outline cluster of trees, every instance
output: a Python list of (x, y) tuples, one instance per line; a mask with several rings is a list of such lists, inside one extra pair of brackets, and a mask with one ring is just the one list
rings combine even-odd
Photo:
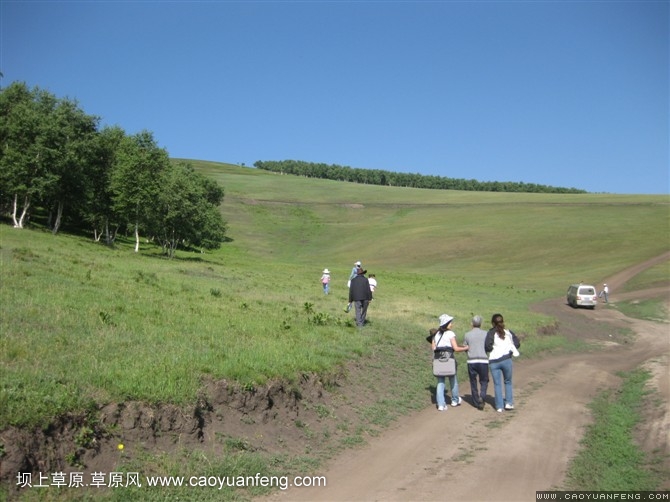
[(354, 168), (343, 166), (292, 160), (281, 161), (258, 161), (253, 164), (256, 168), (283, 174), (290, 174), (308, 177), (377, 185), (434, 189), (442, 189), (476, 191), (552, 193), (585, 193), (585, 191), (573, 188), (564, 188), (518, 182), (482, 182), (472, 179), (468, 180), (438, 176)]
[(34, 213), (42, 214), (47, 226), (56, 234), (63, 224), (77, 231), (92, 232), (93, 238), (111, 245), (119, 232), (135, 232), (135, 251), (139, 250), (139, 233), (161, 244), (166, 254), (171, 258), (178, 247), (218, 248), (225, 237), (226, 225), (219, 210), (225, 192), (216, 182), (198, 173), (187, 163), (172, 163), (166, 150), (159, 148), (151, 133), (146, 131), (129, 136), (119, 127), (99, 127), (99, 119), (84, 113), (75, 101), (57, 98), (50, 93), (37, 87), (30, 89), (23, 83), (16, 82), (0, 91), (0, 209), (5, 217), (11, 217), (14, 227), (23, 229)]

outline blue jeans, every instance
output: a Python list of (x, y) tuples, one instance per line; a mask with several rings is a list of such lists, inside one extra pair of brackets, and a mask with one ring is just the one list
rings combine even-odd
[(329, 294), (329, 285), (328, 283), (324, 283), (323, 286), (324, 294)]
[(442, 376), (437, 376), (436, 402), (438, 406), (446, 406), (445, 393), (445, 378), (449, 378), (450, 385), (451, 391), (451, 399), (452, 405), (458, 404), (459, 396), (459, 390), (457, 376), (453, 375), (448, 377)]
[[(496, 409), (503, 409), (505, 404), (514, 405), (512, 385), (513, 364), (511, 358), (508, 358), (501, 361), (491, 362), (490, 361), (489, 366), (494, 385), (495, 405)], [(503, 384), (504, 383), (505, 392), (503, 400)]]

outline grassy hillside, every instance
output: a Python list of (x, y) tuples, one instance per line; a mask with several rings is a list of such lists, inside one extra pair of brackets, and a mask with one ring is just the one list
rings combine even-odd
[[(291, 380), (306, 372), (328, 373), (353, 358), (370, 353), (381, 337), (419, 365), (425, 361), (424, 335), (441, 313), (447, 312), (458, 317), (457, 334), (462, 335), (473, 312), (487, 317), (497, 310), (505, 313), (511, 327), (527, 337), (525, 355), (554, 345), (550, 337), (534, 337), (537, 327), (552, 322), (526, 310), (529, 304), (543, 298), (561, 296), (571, 282), (582, 280), (596, 283), (609, 274), (667, 250), (668, 210), (668, 197), (652, 196), (511, 194), (438, 191), (370, 186), (276, 175), (254, 169), (208, 162), (193, 162), (196, 167), (223, 184), (226, 195), (222, 210), (229, 225), (229, 241), (219, 251), (205, 254), (178, 252), (175, 260), (167, 261), (147, 242), (137, 256), (129, 243), (120, 242), (114, 250), (78, 237), (0, 226), (1, 289), (0, 350), (0, 430), (10, 424), (27, 425), (46, 423), (53, 415), (101, 402), (129, 400), (184, 403), (194, 400), (204, 377), (233, 380), (252, 387), (275, 377)], [(358, 332), (345, 312), (347, 277), (356, 259), (379, 278), (379, 289), (369, 314), (370, 326)], [(332, 294), (324, 297), (318, 279), (326, 266), (333, 272)]]
[[(24, 428), (53, 426), (54, 417), (88, 409), (91, 413), (71, 431), (76, 446), (89, 443), (100, 404), (142, 400), (158, 410), (158, 403), (194, 404), (206, 382), (228, 380), (249, 391), (275, 378), (294, 383), (298, 394), (304, 374), (322, 374), (324, 383), (357, 358), (355, 384), (374, 396), (345, 402), (346, 416), (333, 415), (329, 408), (304, 396), (302, 407), (328, 419), (318, 434), (302, 418), (291, 425), (303, 432), (305, 455), (247, 450), (247, 437), (218, 435), (219, 455), (210, 455), (191, 449), (164, 453), (137, 441), (124, 451), (135, 449), (136, 455), (120, 454), (113, 470), (174, 475), (237, 473), (305, 473), (336, 448), (362, 443), (399, 415), (425, 406), (434, 384), (425, 336), (443, 311), (456, 316), (455, 330), (461, 338), (473, 313), (503, 312), (511, 328), (523, 337), (524, 358), (564, 346), (562, 336), (537, 335), (538, 328), (554, 321), (530, 312), (527, 306), (543, 298), (562, 296), (569, 283), (580, 280), (598, 282), (612, 273), (668, 250), (668, 197), (647, 196), (507, 194), (420, 190), (359, 185), (278, 175), (225, 164), (194, 161), (195, 166), (221, 183), (227, 193), (221, 210), (229, 224), (229, 241), (219, 250), (206, 254), (179, 252), (174, 260), (165, 260), (154, 246), (143, 241), (140, 254), (133, 253), (133, 239), (119, 240), (113, 249), (78, 236), (56, 235), (37, 229), (18, 230), (0, 224), (0, 432), (12, 425)], [(379, 288), (369, 312), (370, 325), (361, 330), (353, 326), (352, 315), (343, 312), (347, 297), (346, 282), (354, 261), (359, 260), (379, 278)], [(95, 496), (113, 500), (240, 500), (262, 492), (227, 490), (166, 489), (95, 492)], [(55, 489), (48, 492), (21, 490), (25, 500), (43, 499), (43, 492), (55, 500), (86, 499), (88, 493)], [(639, 276), (640, 288), (670, 282), (667, 263)], [(60, 445), (58, 453), (47, 450), (78, 470), (78, 450)], [(318, 280), (325, 266), (333, 272), (332, 295), (324, 296)], [(0, 498), (8, 496), (13, 479), (0, 486)], [(103, 431), (123, 442), (124, 430)], [(9, 449), (8, 436), (3, 434), (0, 457)], [(460, 365), (461, 381), (468, 379)]]
[(430, 273), (440, 280), (453, 276), (541, 290), (548, 296), (560, 295), (570, 282), (581, 280), (594, 282), (629, 265), (666, 251), (670, 246), (667, 236), (670, 229), (670, 198), (662, 196), (595, 194), (528, 194), (482, 193), (371, 186), (278, 175), (249, 168), (206, 162), (193, 162), (198, 168), (220, 182), (225, 188), (224, 214), (231, 224), (231, 237), (253, 255), (254, 259), (270, 259), (305, 263), (315, 275), (324, 265), (347, 276), (352, 261), (361, 259), (369, 270)]

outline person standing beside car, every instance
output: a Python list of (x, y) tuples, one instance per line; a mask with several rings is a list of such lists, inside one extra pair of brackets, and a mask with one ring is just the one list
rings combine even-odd
[[(519, 353), (517, 349), (520, 347), (520, 342), (517, 336), (511, 331), (505, 328), (504, 318), (501, 314), (497, 313), (492, 316), (492, 328), (488, 331), (485, 341), (485, 349), (489, 356), (489, 367), (494, 384), (494, 394), (496, 411), (501, 412), (504, 410), (514, 410), (514, 405), (513, 388), (512, 384), (513, 370), (512, 356)], [(503, 385), (504, 387), (504, 397), (503, 394)]]
[(604, 285), (603, 283), (603, 288), (599, 295), (599, 297), (604, 297), (605, 303), (608, 303), (608, 299), (609, 289), (608, 285), (605, 283)]

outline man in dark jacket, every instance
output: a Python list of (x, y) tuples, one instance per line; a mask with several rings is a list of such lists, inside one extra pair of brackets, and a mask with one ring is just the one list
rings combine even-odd
[(363, 270), (362, 267), (358, 269), (358, 275), (352, 279), (349, 290), (349, 303), (353, 302), (355, 307), (356, 325), (360, 327), (364, 325), (366, 321), (367, 308), (372, 297), (372, 293), (370, 289), (369, 281), (365, 276), (368, 270)]

